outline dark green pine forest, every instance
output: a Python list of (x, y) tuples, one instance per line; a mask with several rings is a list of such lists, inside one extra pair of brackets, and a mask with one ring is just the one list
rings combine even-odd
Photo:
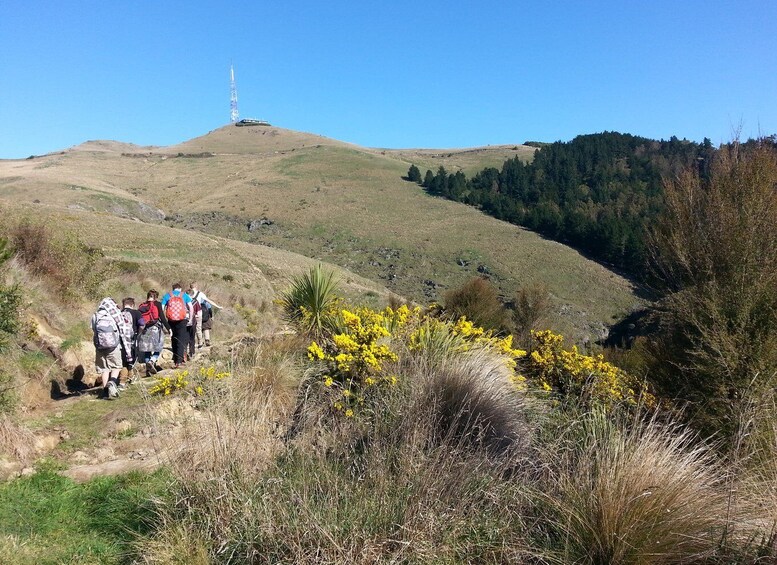
[(570, 141), (541, 145), (531, 163), (524, 163), (518, 157), (506, 161), (501, 169), (487, 168), (468, 179), (462, 172), (450, 173), (441, 167), (434, 173), (428, 170), (423, 178), (414, 164), (408, 172), (408, 180), (419, 182), (429, 193), (478, 207), (494, 217), (529, 228), (549, 238), (571, 245), (596, 260), (616, 267), (641, 280), (646, 278), (646, 229), (660, 214), (663, 208), (663, 182), (689, 167), (697, 169), (702, 179), (706, 179), (715, 149), (708, 138), (701, 144), (675, 138), (658, 141), (627, 134), (606, 132), (579, 136)]

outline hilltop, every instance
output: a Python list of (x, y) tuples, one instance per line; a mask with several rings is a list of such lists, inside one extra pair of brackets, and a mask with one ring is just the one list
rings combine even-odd
[(557, 312), (552, 324), (577, 338), (597, 337), (606, 325), (639, 302), (633, 284), (566, 246), (545, 239), (529, 231), (489, 217), (475, 209), (426, 194), (421, 188), (402, 179), (411, 163), (433, 170), (442, 165), (449, 171), (461, 170), (471, 173), (487, 166), (497, 166), (508, 158), (530, 159), (535, 149), (520, 145), (457, 149), (426, 149), (394, 150), (365, 148), (320, 136), (271, 126), (240, 128), (226, 126), (186, 142), (168, 147), (141, 147), (123, 143), (91, 141), (60, 153), (23, 160), (0, 161), (0, 201), (46, 206), (48, 210), (76, 210), (109, 214), (160, 226), (159, 237), (164, 239), (163, 226), (199, 231), (231, 240), (276, 248), (334, 263), (408, 298), (424, 302), (440, 299), (443, 292), (478, 274), (491, 277), (508, 300), (520, 286), (540, 282), (548, 284)]

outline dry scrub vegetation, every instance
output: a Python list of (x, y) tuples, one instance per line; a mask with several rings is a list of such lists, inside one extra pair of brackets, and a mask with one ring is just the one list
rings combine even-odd
[[(772, 152), (751, 160), (722, 160), (716, 183), (705, 185), (692, 175), (667, 188), (673, 213), (687, 213), (696, 231), (685, 232), (670, 221), (657, 235), (657, 250), (666, 245), (665, 279), (673, 285), (663, 304), (664, 339), (648, 349), (667, 361), (654, 383), (621, 370), (599, 356), (565, 348), (563, 337), (549, 331), (533, 331), (547, 308), (547, 290), (530, 286), (516, 296), (513, 319), (504, 318), (495, 294), (480, 280), (448, 295), (447, 309), (396, 304), (380, 311), (339, 298), (333, 276), (316, 266), (280, 297), (295, 332), (277, 332), (278, 321), (261, 319), (239, 308), (260, 309), (267, 299), (235, 308), (253, 335), (235, 336), (216, 350), (200, 377), (183, 372), (159, 378), (174, 384), (149, 388), (148, 404), (187, 406), (188, 419), (178, 440), (162, 447), (172, 476), (150, 511), (146, 504), (130, 517), (140, 524), (132, 550), (114, 559), (148, 563), (411, 563), (752, 564), (777, 562), (777, 405), (774, 392), (774, 345), (773, 242), (760, 236), (773, 234), (774, 164)], [(56, 296), (48, 285), (56, 274), (34, 271), (39, 255), (19, 255), (12, 267), (16, 275), (40, 281), (30, 286), (38, 296)], [(25, 437), (11, 420), (1, 420), (0, 441), (7, 446)], [(115, 265), (138, 288), (145, 284), (129, 264)], [(699, 236), (722, 220), (727, 229), (711, 232), (718, 244), (710, 246)], [(734, 202), (756, 195), (763, 206), (752, 209)], [(720, 409), (699, 424), (704, 402)], [(0, 547), (20, 547), (17, 535), (0, 540)], [(672, 375), (679, 375), (677, 396), (667, 394)], [(28, 240), (56, 247), (33, 230)], [(514, 328), (525, 350), (517, 349), (507, 328)], [(754, 186), (752, 195), (734, 189), (744, 181)], [(38, 480), (51, 483), (57, 476), (51, 469)], [(486, 313), (482, 328), (467, 318)], [(246, 256), (245, 282), (255, 266)], [(109, 499), (112, 492), (105, 482), (101, 496)], [(727, 263), (715, 258), (725, 248)]]
[[(708, 443), (661, 410), (651, 411), (627, 404), (597, 404), (544, 391), (529, 380), (516, 379), (515, 355), (471, 326), (440, 321), (430, 337), (431, 320), (398, 315), (404, 307), (384, 311), (383, 318), (339, 304), (341, 320), (330, 320), (330, 329), (316, 330), (314, 343), (299, 334), (245, 341), (232, 345), (229, 386), (212, 388), (199, 399), (202, 418), (170, 463), (175, 476), (174, 501), (160, 508), (156, 533), (137, 546), (146, 563), (376, 563), (759, 563), (775, 558), (774, 474), (777, 449), (772, 436), (760, 432), (757, 446), (749, 430), (743, 430), (736, 458), (727, 447)], [(396, 358), (361, 366), (368, 376), (360, 380), (353, 374), (354, 356), (346, 367), (326, 363), (329, 340), (351, 348), (344, 335), (363, 342), (360, 356), (376, 350), (366, 320), (390, 328), (378, 342), (396, 351)], [(380, 375), (395, 375), (397, 380), (380, 380)]]

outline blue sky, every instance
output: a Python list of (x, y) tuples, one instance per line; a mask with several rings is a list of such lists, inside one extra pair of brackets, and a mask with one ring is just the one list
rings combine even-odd
[(265, 119), (281, 127), (310, 132), (371, 147), (455, 147), (570, 139), (579, 134), (613, 130), (656, 138), (712, 139), (714, 144), (729, 140), (740, 125), (743, 137), (777, 133), (777, 4), (771, 0), (526, 2), (522, 1), (301, 1), (245, 2), (163, 1), (114, 2), (3, 0), (0, 4), (0, 158), (16, 158), (62, 149), (92, 139), (113, 139), (141, 144), (172, 145), (229, 123), (229, 64), (234, 63), (241, 116)]

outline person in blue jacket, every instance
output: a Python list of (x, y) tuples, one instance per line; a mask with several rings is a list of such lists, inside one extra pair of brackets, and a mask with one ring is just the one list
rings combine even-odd
[(192, 307), (192, 298), (186, 293), (182, 292), (182, 287), (180, 283), (175, 283), (172, 287), (172, 291), (165, 294), (161, 301), (165, 314), (171, 329), (171, 338), (173, 353), (173, 359), (175, 368), (181, 367), (185, 362), (186, 349), (188, 344), (188, 336), (187, 325), (189, 320), (194, 318), (194, 313)]

